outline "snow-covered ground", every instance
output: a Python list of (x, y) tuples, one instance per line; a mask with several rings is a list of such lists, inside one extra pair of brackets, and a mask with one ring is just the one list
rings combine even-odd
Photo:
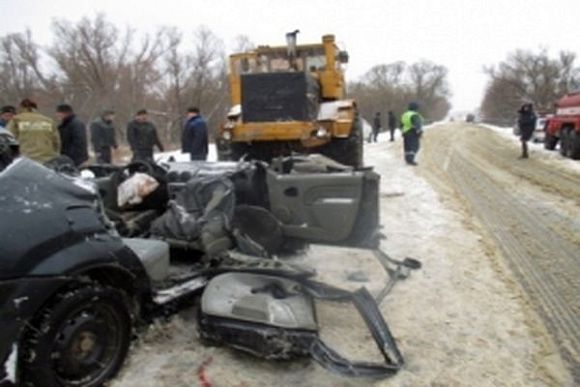
[[(407, 361), (404, 369), (391, 379), (376, 381), (343, 378), (329, 373), (311, 361), (271, 362), (255, 358), (231, 349), (203, 346), (197, 338), (194, 311), (188, 309), (166, 322), (159, 322), (150, 328), (134, 344), (126, 365), (112, 386), (187, 386), (203, 384), (200, 374), (214, 386), (349, 386), (372, 385), (382, 386), (513, 385), (526, 386), (571, 385), (569, 376), (542, 325), (521, 299), (508, 270), (504, 268), (470, 219), (457, 205), (441, 198), (416, 170), (403, 164), (399, 131), (395, 143), (388, 142), (388, 134), (382, 132), (377, 143), (365, 145), (366, 163), (374, 166), (381, 175), (381, 217), (387, 239), (381, 247), (395, 258), (413, 257), (422, 261), (423, 268), (398, 285), (380, 307)], [(365, 286), (376, 295), (387, 280), (381, 267), (369, 251), (314, 245), (305, 256), (295, 257), (297, 261), (309, 263), (317, 269), (319, 280), (350, 289)], [(317, 308), (323, 338), (349, 358), (379, 361), (380, 357), (359, 316), (348, 306), (321, 303)]]
[[(532, 153), (532, 158), (534, 152), (541, 154), (545, 158), (557, 163), (562, 167), (578, 171), (580, 171), (580, 160), (573, 160), (562, 156), (557, 149), (552, 151), (545, 149), (543, 143), (536, 143), (529, 141), (528, 145)], [(519, 144), (519, 137), (513, 134), (513, 128), (509, 127), (501, 127), (488, 124), (477, 124), (491, 130), (512, 142)]]
[[(162, 152), (155, 153), (155, 160), (158, 162), (166, 162), (171, 159), (175, 161), (181, 162), (185, 162), (190, 161), (189, 154), (182, 153), (181, 150), (176, 150), (172, 151)], [(210, 143), (208, 147), (208, 157), (207, 161), (217, 161), (217, 149), (215, 143)]]

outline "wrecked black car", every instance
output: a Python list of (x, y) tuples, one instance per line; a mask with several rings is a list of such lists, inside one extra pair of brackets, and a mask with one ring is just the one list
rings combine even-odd
[[(268, 166), (258, 162), (224, 163), (170, 163), (160, 166), (137, 162), (124, 167), (92, 167), (90, 181), (61, 175), (23, 157), (16, 160), (0, 173), (0, 327), (0, 385), (26, 383), (39, 386), (99, 386), (117, 373), (127, 353), (134, 326), (179, 307), (180, 302), (199, 295), (213, 279), (224, 281), (222, 275), (229, 275), (230, 290), (249, 296), (232, 304), (239, 306), (228, 312), (218, 300), (225, 297), (214, 283), (202, 300), (200, 330), (207, 339), (225, 342), (237, 328), (240, 339), (270, 327), (284, 337), (290, 337), (280, 315), (272, 314), (272, 304), (290, 302), (285, 313), (297, 321), (296, 329), (304, 334), (293, 343), (296, 353), (309, 354), (330, 369), (347, 370), (350, 375), (385, 375), (394, 372), (403, 362), (378, 310), (367, 294), (354, 295), (309, 281), (312, 271), (275, 258), (279, 254), (308, 242), (375, 248), (378, 242), (378, 175), (370, 170), (355, 170), (316, 156), (304, 158), (281, 159)], [(353, 301), (366, 321), (388, 365), (349, 364), (317, 339), (311, 301), (317, 297)], [(244, 348), (274, 359), (276, 349), (252, 339)], [(243, 349), (244, 343), (231, 343)]]

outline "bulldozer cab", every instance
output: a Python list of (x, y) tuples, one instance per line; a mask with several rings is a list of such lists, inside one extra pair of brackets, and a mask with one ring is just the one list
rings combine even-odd
[(331, 35), (325, 35), (322, 44), (297, 45), (293, 51), (287, 46), (272, 47), (268, 46), (260, 46), (251, 52), (234, 54), (230, 56), (230, 79), (232, 95), (232, 106), (241, 104), (242, 92), (241, 77), (246, 74), (256, 74), (290, 72), (305, 72), (319, 81), (320, 85), (322, 98), (326, 100), (333, 100), (344, 98), (344, 66), (348, 61), (348, 55), (345, 51), (341, 51), (335, 43), (335, 38)]

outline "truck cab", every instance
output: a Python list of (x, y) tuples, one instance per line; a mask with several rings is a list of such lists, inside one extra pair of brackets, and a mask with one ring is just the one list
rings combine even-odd
[(555, 103), (556, 112), (553, 117), (549, 117), (546, 129), (545, 143), (545, 148), (549, 150), (554, 150), (557, 144), (560, 143), (560, 153), (565, 157), (569, 157), (576, 160), (580, 159), (580, 90), (566, 95)]

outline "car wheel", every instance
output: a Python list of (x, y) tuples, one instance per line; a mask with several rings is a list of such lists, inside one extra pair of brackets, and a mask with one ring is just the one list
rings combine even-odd
[(546, 134), (545, 140), (544, 143), (544, 148), (548, 150), (554, 150), (558, 141), (558, 138), (549, 134)]
[(569, 154), (571, 158), (575, 160), (579, 160), (580, 158), (580, 135), (578, 131), (579, 130), (573, 130), (570, 132), (569, 139)]
[(93, 387), (100, 386), (117, 373), (123, 363), (129, 348), (132, 324), (132, 320), (125, 294), (119, 290), (91, 283), (77, 286), (71, 289), (59, 293), (37, 314), (24, 336), (23, 355), (20, 361), (24, 382), (36, 386), (56, 387), (75, 386)]

